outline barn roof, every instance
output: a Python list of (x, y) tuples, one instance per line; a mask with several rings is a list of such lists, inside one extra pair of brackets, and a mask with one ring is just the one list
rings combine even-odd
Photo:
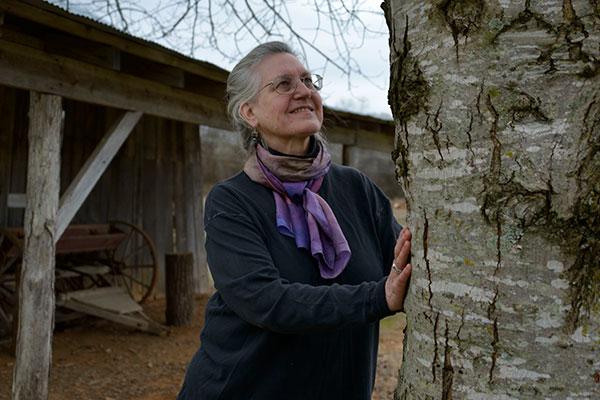
[[(155, 43), (131, 35), (82, 15), (78, 15), (41, 0), (3, 0), (0, 4), (0, 84), (55, 94), (81, 101), (130, 110), (138, 110), (148, 114), (230, 130), (230, 125), (225, 110), (224, 93), (228, 71), (208, 62), (197, 60)], [(363, 147), (389, 150), (393, 141), (393, 125), (391, 121), (325, 108), (325, 125), (330, 141)]]

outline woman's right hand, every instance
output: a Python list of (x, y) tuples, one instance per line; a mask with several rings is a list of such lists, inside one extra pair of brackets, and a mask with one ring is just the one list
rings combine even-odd
[(386, 300), (389, 310), (395, 312), (402, 311), (408, 287), (408, 284), (412, 270), (412, 265), (408, 263), (410, 259), (411, 249), (411, 242), (412, 234), (408, 228), (403, 228), (398, 237), (394, 250), (394, 261), (392, 267), (385, 284), (385, 290)]

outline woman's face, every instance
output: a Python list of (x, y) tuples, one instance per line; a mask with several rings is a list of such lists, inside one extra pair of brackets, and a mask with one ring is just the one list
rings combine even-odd
[(307, 150), (310, 136), (320, 131), (323, 119), (322, 101), (318, 92), (307, 88), (302, 82), (298, 82), (296, 89), (291, 94), (283, 95), (276, 92), (273, 86), (267, 84), (283, 76), (288, 76), (295, 80), (299, 78), (310, 74), (299, 61), (296, 57), (288, 53), (277, 53), (266, 57), (257, 65), (257, 71), (260, 77), (260, 88), (263, 88), (255, 99), (243, 105), (240, 110), (242, 115), (250, 125), (256, 129), (269, 147), (284, 153), (302, 155)]

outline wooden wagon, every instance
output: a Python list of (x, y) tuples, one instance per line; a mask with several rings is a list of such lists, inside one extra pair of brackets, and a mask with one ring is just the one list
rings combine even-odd
[[(157, 254), (153, 243), (146, 233), (134, 225), (124, 222), (112, 222), (108, 224), (71, 225), (67, 228), (57, 243), (56, 252), (55, 285), (57, 310), (56, 315), (57, 322), (79, 316), (83, 313), (107, 319), (143, 330), (158, 333), (162, 332), (164, 328), (146, 317), (140, 305), (151, 295), (158, 279), (158, 265)], [(24, 237), (22, 228), (0, 228), (0, 337), (9, 335), (17, 317), (19, 271), (22, 261)]]

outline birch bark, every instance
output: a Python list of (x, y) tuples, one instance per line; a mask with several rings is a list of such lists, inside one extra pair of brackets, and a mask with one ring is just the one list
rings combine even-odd
[(395, 171), (406, 195), (413, 238), (413, 276), (406, 304), (407, 320), (403, 363), (394, 399), (600, 399), (600, 8), (597, 0), (495, 0), (391, 0), (383, 3), (390, 32), (391, 77), (389, 99), (396, 125)]

